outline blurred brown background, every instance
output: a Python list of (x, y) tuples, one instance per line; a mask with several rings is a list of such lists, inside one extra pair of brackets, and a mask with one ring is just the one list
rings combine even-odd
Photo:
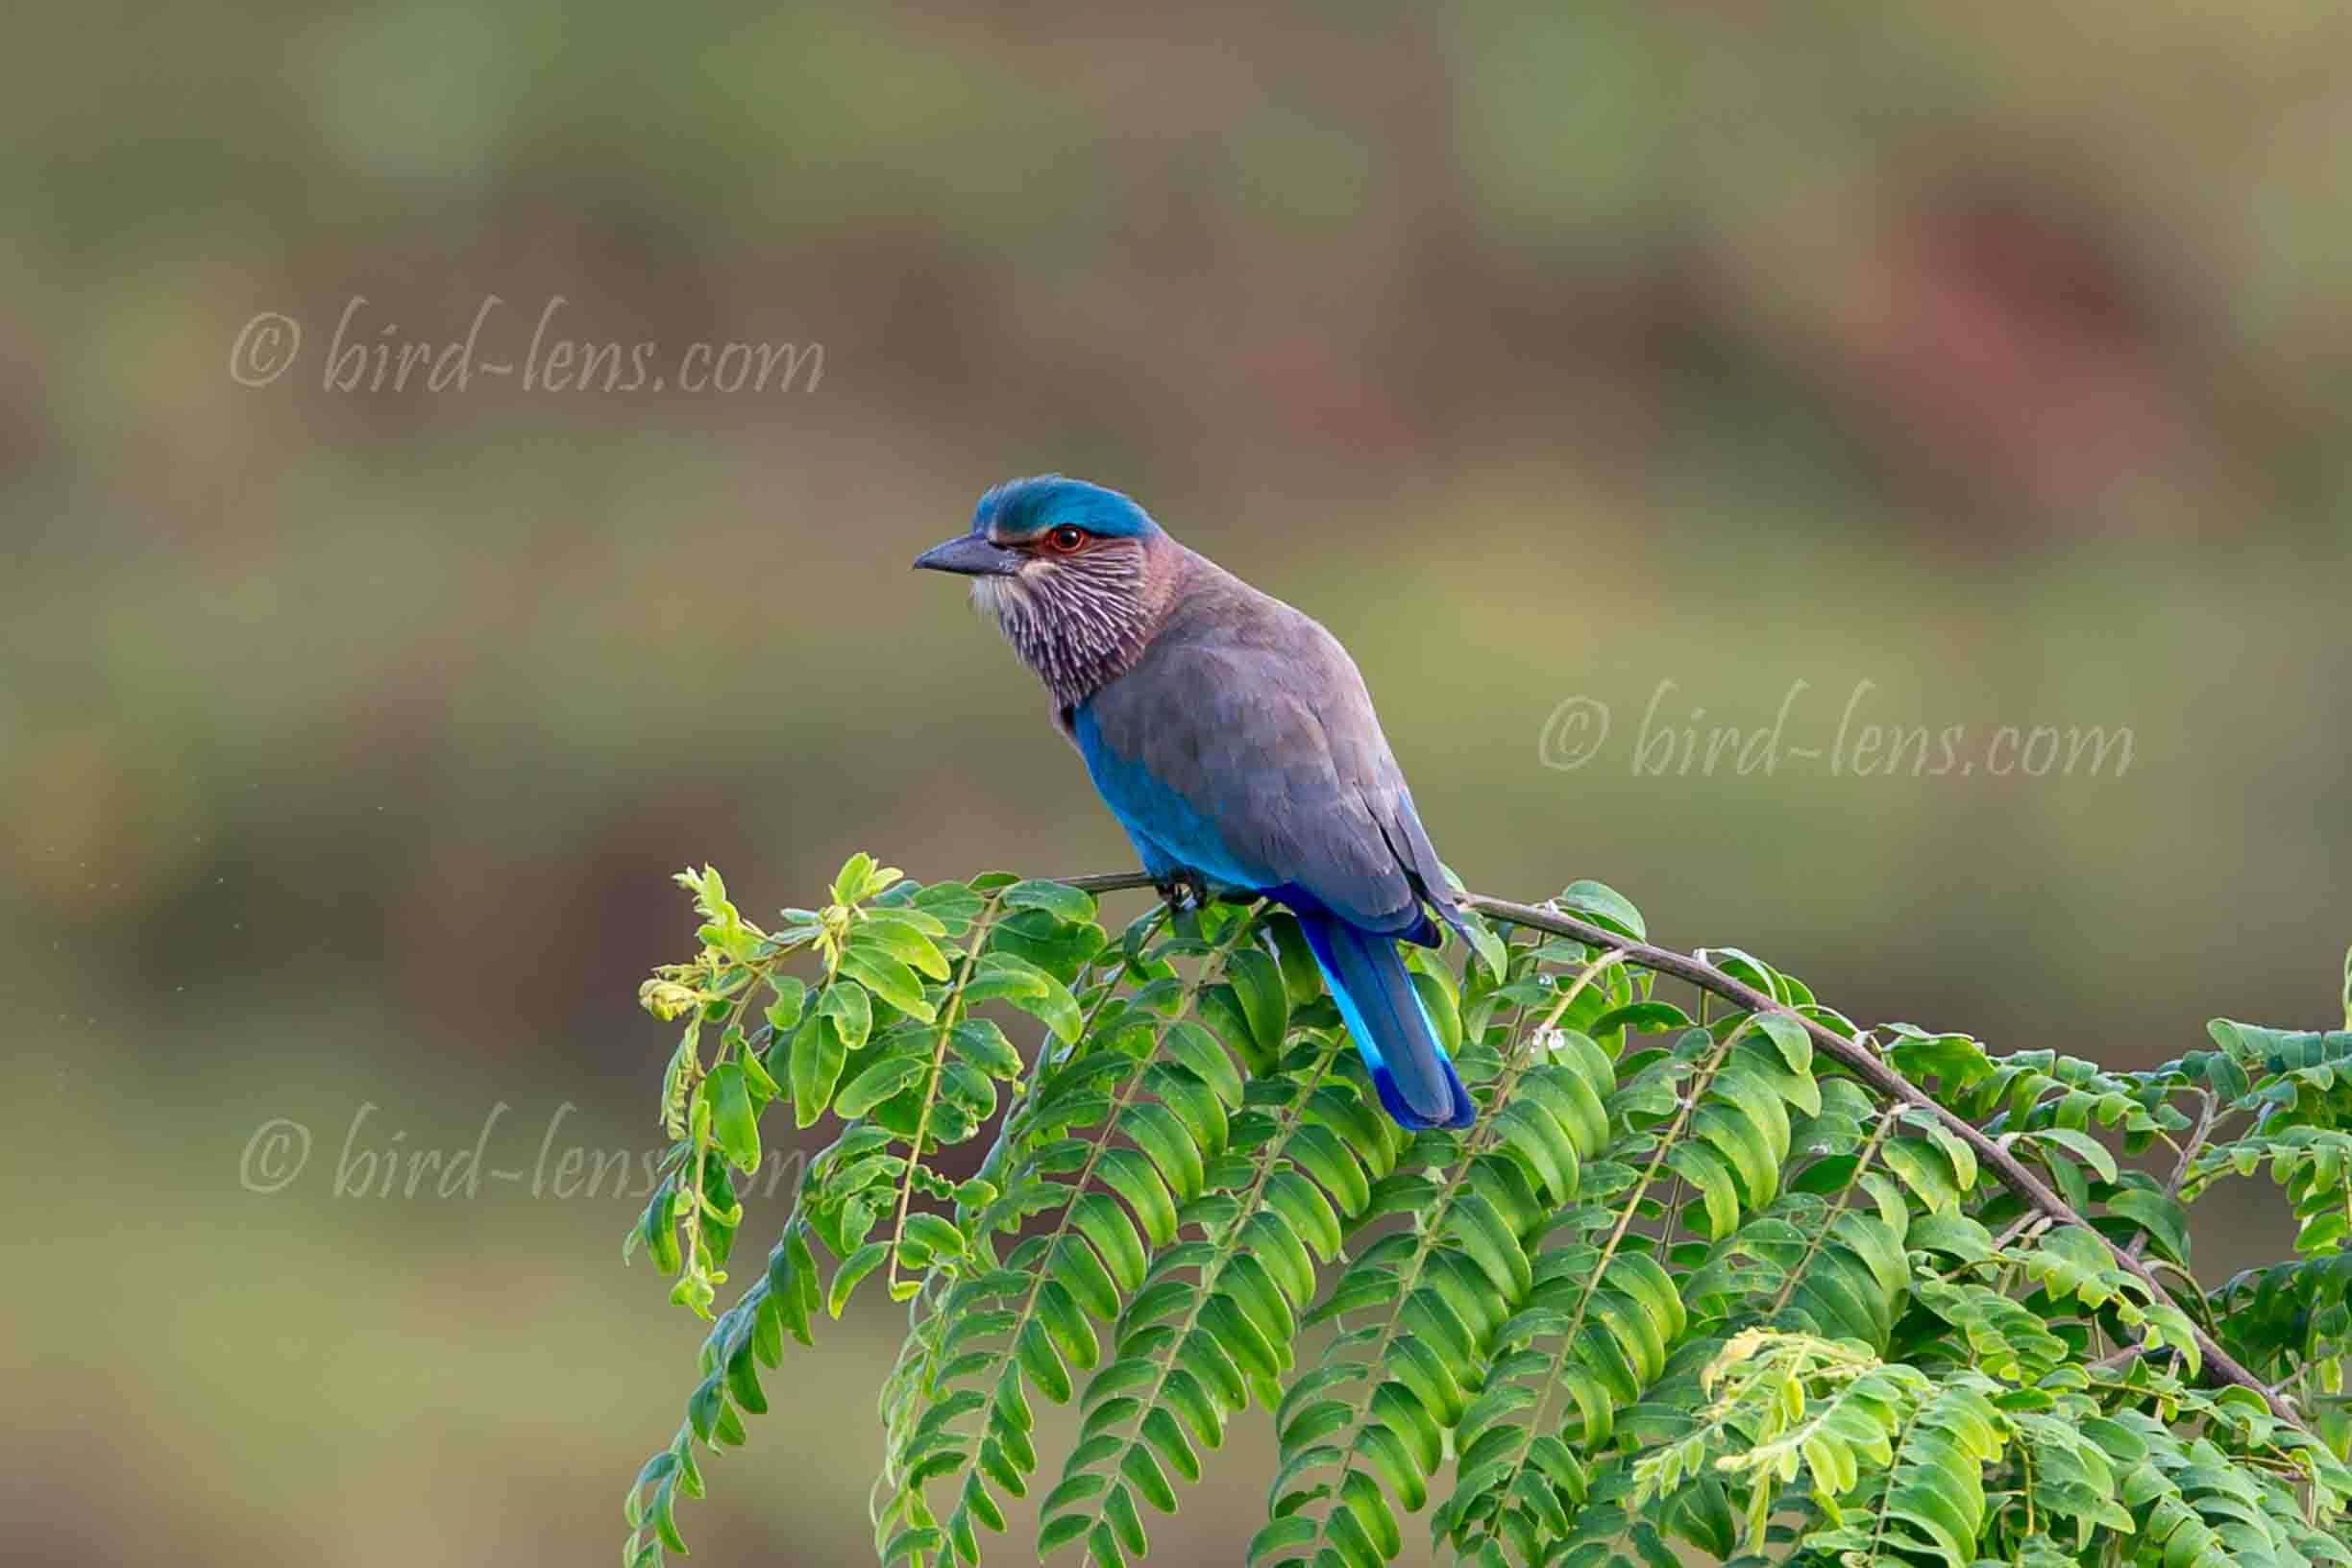
[[(625, 1480), (676, 1425), (699, 1332), (617, 1247), (634, 1202), (529, 1191), (546, 1148), (646, 1149), (668, 1032), (634, 1010), (636, 980), (691, 941), (674, 868), (714, 860), (752, 913), (805, 899), (860, 845), (924, 875), (1118, 869), (1128, 852), (1012, 659), (947, 584), (905, 572), (992, 480), (1054, 467), (1131, 489), (1179, 536), (1327, 621), (1361, 662), (1438, 844), (1473, 887), (1532, 897), (1594, 875), (1632, 895), (1667, 942), (1745, 945), (1849, 1009), (2141, 1065), (2196, 1046), (2208, 1016), (2327, 1025), (2346, 938), (2346, 390), (2352, 386), (2352, 18), (2322, 0), (2084, 5), (1535, 5), (1173, 19), (1153, 8), (666, 12), (523, 2), (341, 8), (39, 7), (16, 15), (0, 101), (0, 858), (11, 1036), (0, 1165), (13, 1197), (0, 1355), (0, 1558), (38, 1564), (609, 1561)], [(683, 1521), (705, 1561), (857, 1561), (893, 1313), (877, 1306), (792, 1366), (792, 1396)], [(656, 375), (696, 343), (822, 345), (790, 391), (521, 386), (533, 324), (553, 340), (651, 345)], [(1828, 757), (1850, 700), (1860, 723), (1966, 727), (1956, 760), (1980, 762), (1999, 726), (2130, 729), (2128, 765), (1933, 774)], [(1259, 1417), (1162, 1536), (1170, 1560), (1232, 1560), (1262, 1505)], [(458, 343), (490, 295), (465, 386), (333, 387), (331, 343)], [(337, 1196), (412, 1153), (480, 1142), (475, 1195)], [(1546, 767), (1547, 723), (1574, 697), (1607, 704), (1610, 733), (1580, 768)], [(1768, 726), (1799, 680), (1774, 770), (1703, 766), (1708, 728)], [(2269, 1219), (2204, 1228), (2215, 1262), (2248, 1262), (2283, 1236)], [(253, 321), (269, 311), (302, 334), (272, 379)]]

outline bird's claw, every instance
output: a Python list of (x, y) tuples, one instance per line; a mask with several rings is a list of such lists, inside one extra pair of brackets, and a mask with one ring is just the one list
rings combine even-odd
[(1160, 895), (1165, 904), (1171, 919), (1187, 912), (1205, 909), (1210, 901), (1210, 894), (1204, 878), (1195, 870), (1184, 870), (1156, 884)]

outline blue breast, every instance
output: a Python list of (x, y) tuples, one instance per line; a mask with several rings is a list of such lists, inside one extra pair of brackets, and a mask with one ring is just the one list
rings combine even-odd
[(1195, 869), (1221, 886), (1255, 891), (1269, 890), (1284, 879), (1231, 848), (1213, 820), (1152, 775), (1139, 760), (1123, 757), (1105, 745), (1089, 704), (1080, 704), (1072, 715), (1072, 733), (1096, 789), (1141, 852), (1147, 870), (1157, 876), (1179, 867)]

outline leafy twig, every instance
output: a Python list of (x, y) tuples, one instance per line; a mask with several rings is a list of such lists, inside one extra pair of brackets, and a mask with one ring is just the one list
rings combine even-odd
[(939, 1014), (939, 1028), (923, 1101), (910, 1146), (904, 1178), (899, 1192), (892, 1237), (887, 1287), (893, 1299), (900, 1299), (898, 1268), (915, 1185), (950, 1041), (961, 1011), (965, 990), (977, 966), (981, 947), (992, 928), (992, 922), (1001, 896), (1001, 889), (988, 894), (972, 922), (972, 930), (955, 984)]
[[(1699, 958), (1638, 941), (1556, 910), (1465, 892), (1458, 902), (1474, 912), (1624, 954), (1629, 964), (1683, 980), (1752, 1013), (1785, 1013), (1801, 1025), (1817, 1047), (1873, 1090), (1928, 1113), (1973, 1152), (1980, 1163), (2032, 1209), (2057, 1222), (2097, 1230), (2001, 1143), (1948, 1109), (1866, 1048)], [(2193, 1322), (2204, 1378), (2256, 1392), (2278, 1419), (2308, 1433), (2298, 1411)], [(2118, 1262), (2149, 1289), (2158, 1305), (2178, 1307), (2146, 1263), (2100, 1234), (2099, 1237)], [(1068, 884), (1097, 894), (1154, 886), (1140, 871), (1065, 878)]]

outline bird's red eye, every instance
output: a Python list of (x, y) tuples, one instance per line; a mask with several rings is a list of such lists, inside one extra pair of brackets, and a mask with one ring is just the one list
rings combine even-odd
[(1085, 544), (1088, 535), (1081, 528), (1066, 525), (1052, 529), (1046, 537), (1049, 548), (1058, 552), (1065, 553), (1074, 552)]

